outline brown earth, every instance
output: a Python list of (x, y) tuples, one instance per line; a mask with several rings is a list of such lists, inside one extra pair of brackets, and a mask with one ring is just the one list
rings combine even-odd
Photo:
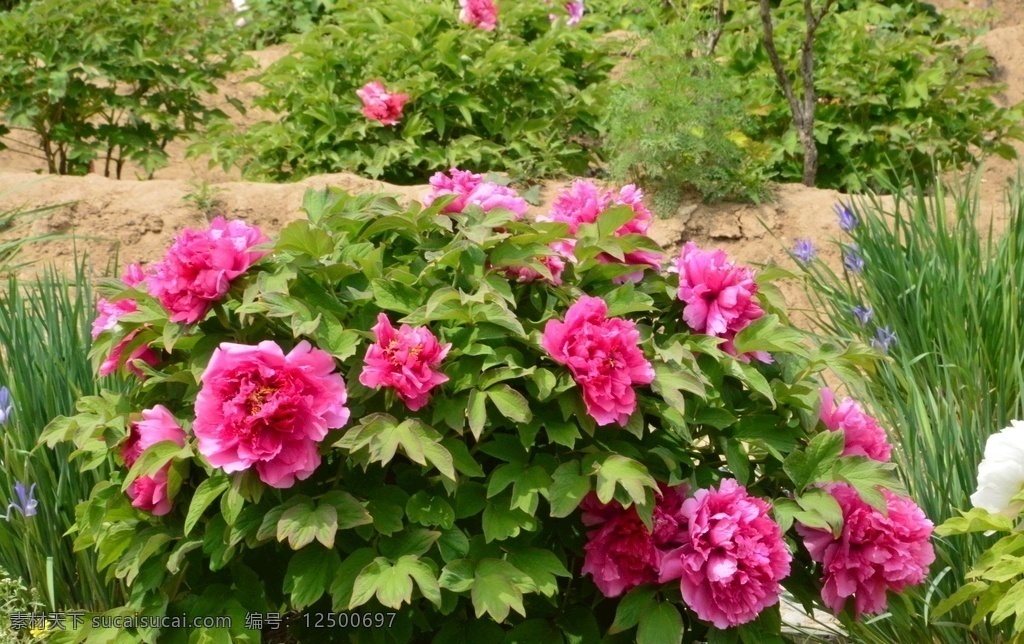
[[(426, 186), (393, 186), (347, 174), (322, 175), (292, 184), (243, 183), (237, 170), (210, 169), (202, 159), (185, 160), (183, 143), (170, 148), (172, 164), (156, 173), (154, 180), (113, 180), (94, 174), (83, 177), (58, 177), (39, 174), (44, 167), (39, 159), (11, 150), (0, 151), (0, 213), (12, 208), (63, 204), (26, 225), (32, 234), (73, 233), (76, 238), (27, 246), (19, 259), (29, 262), (55, 261), (66, 269), (78, 248), (88, 251), (95, 272), (101, 271), (115, 253), (119, 263), (158, 260), (176, 233), (186, 227), (204, 226), (209, 217), (218, 213), (259, 225), (272, 233), (299, 216), (303, 193), (308, 187), (338, 186), (352, 191), (381, 190), (412, 198), (423, 196)], [(842, 234), (835, 223), (834, 205), (843, 197), (839, 193), (792, 184), (776, 185), (771, 203), (759, 205), (683, 203), (675, 217), (654, 222), (652, 238), (672, 250), (688, 239), (703, 247), (721, 247), (740, 262), (758, 264), (776, 262), (785, 267), (794, 268), (786, 252), (798, 237), (811, 239), (819, 249), (819, 256), (836, 271), (840, 266), (839, 250), (829, 241)], [(1024, 3), (1019, 0), (931, 0), (940, 11), (961, 12), (965, 19), (981, 16), (992, 29), (981, 37), (998, 67), (999, 80), (1008, 85), (1000, 100), (1009, 105), (1024, 99)], [(1017, 162), (993, 158), (986, 162), (981, 181), (981, 211), (986, 219), (994, 217), (998, 228), (1002, 217), (1003, 191), (1017, 173)], [(258, 86), (245, 80), (254, 72), (237, 75), (220, 84), (221, 94), (210, 99), (230, 114), (235, 122), (245, 125), (268, 117), (252, 109), (242, 116), (223, 100), (230, 95), (250, 104)], [(184, 197), (199, 193), (203, 184), (220, 205), (206, 213)], [(794, 309), (804, 308), (807, 302), (798, 283), (783, 284), (783, 290)], [(252, 53), (259, 67), (265, 66), (287, 52), (280, 46)], [(533, 209), (534, 214), (544, 211), (563, 182), (544, 185), (542, 205)], [(25, 227), (0, 233), (0, 241), (27, 234)], [(995, 9), (994, 19), (977, 11)], [(32, 141), (23, 137), (21, 150)], [(1024, 155), (1024, 144), (1017, 144), (1018, 151)]]

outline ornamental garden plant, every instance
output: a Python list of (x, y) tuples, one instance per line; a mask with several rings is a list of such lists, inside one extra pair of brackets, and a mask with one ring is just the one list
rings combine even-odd
[[(208, 229), (181, 232), (162, 260), (102, 283), (93, 356), (97, 368), (118, 370), (134, 383), (126, 392), (83, 397), (77, 415), (55, 419), (43, 434), (49, 445), (70, 441), (78, 448), (72, 466), (88, 469), (113, 457), (119, 470), (76, 509), (76, 548), (96, 550), (99, 569), (128, 587), (127, 614), (233, 616), (232, 641), (258, 641), (265, 635), (246, 614), (278, 614), (296, 636), (312, 612), (381, 617), (390, 627), (362, 633), (383, 641), (562, 641), (563, 632), (590, 642), (609, 635), (646, 642), (778, 640), (781, 627), (778, 599), (785, 588), (802, 604), (856, 618), (885, 611), (889, 596), (923, 580), (932, 561), (931, 523), (892, 477), (886, 433), (858, 404), (821, 387), (815, 376), (827, 366), (863, 367), (876, 357), (867, 346), (810, 345), (787, 322), (771, 269), (757, 274), (718, 251), (687, 244), (678, 257), (668, 257), (645, 235), (651, 216), (639, 190), (575, 182), (537, 222), (524, 219), (525, 202), (512, 190), (455, 167), (433, 177), (424, 204), (330, 190), (306, 193), (305, 214), (273, 240), (241, 221), (214, 220)], [(142, 627), (128, 636), (156, 642), (162, 634)], [(108, 638), (85, 623), (78, 639)], [(196, 628), (191, 638), (216, 635)]]
[(538, 2), (400, 0), (384, 3), (342, 3), (321, 17), (319, 26), (291, 40), (292, 53), (270, 66), (257, 78), (266, 90), (254, 103), (276, 115), (241, 132), (225, 127), (192, 148), (192, 154), (206, 153), (214, 163), (241, 165), (246, 178), (278, 181), (299, 179), (313, 174), (350, 171), (397, 184), (422, 183), (436, 171), (455, 165), (471, 166), (478, 171), (505, 171), (523, 179), (570, 174), (583, 177), (597, 157), (597, 144), (607, 76), (614, 62), (601, 42), (575, 22), (570, 8)]

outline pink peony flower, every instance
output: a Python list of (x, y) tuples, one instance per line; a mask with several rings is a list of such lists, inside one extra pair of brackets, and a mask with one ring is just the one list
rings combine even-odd
[(198, 439), (198, 448), (210, 464), (230, 473), (255, 467), (261, 479), (270, 486), (284, 488), (309, 477), (320, 463), (317, 443), (324, 438), (329, 429), (342, 427), (350, 416), (345, 404), (347, 397), (344, 381), (335, 371), (335, 363), (329, 354), (302, 340), (287, 356), (275, 342), (265, 341), (255, 346), (223, 342), (214, 352), (201, 378), (202, 385), (195, 404), (196, 419), (193, 430)]
[[(112, 302), (102, 297), (97, 303), (98, 315), (92, 325), (91, 335), (94, 340), (103, 332), (115, 329), (121, 316), (138, 311), (137, 300), (128, 298)], [(138, 332), (134, 331), (116, 345), (100, 366), (99, 375), (106, 376), (115, 372), (120, 364), (124, 350)], [(139, 345), (127, 359), (128, 371), (141, 378), (145, 375), (132, 362), (140, 358), (153, 367), (159, 363), (159, 354), (144, 345)], [(138, 263), (129, 266), (121, 279), (127, 286), (134, 287), (145, 281), (145, 275)]]
[(850, 398), (846, 398), (835, 408), (832, 390), (828, 387), (820, 389), (821, 399), (820, 419), (830, 431), (842, 431), (845, 436), (845, 446), (842, 456), (864, 456), (878, 461), (889, 462), (892, 446), (888, 443), (886, 434), (874, 418), (866, 414), (858, 403)]
[(548, 280), (538, 271), (529, 267), (522, 266), (512, 267), (504, 267), (503, 270), (506, 277), (513, 279), (519, 283), (526, 283), (539, 280), (545, 280), (556, 286), (560, 286), (562, 283), (561, 275), (565, 267), (565, 262), (560, 256), (554, 255), (549, 255), (538, 258), (540, 262), (546, 266), (551, 273), (552, 279)]
[(488, 31), (492, 31), (496, 28), (498, 10), (494, 0), (460, 0), (460, 5), (461, 9), (459, 17), (460, 21), (480, 29)]
[(401, 93), (392, 94), (387, 91), (380, 81), (371, 81), (355, 92), (363, 103), (362, 114), (369, 119), (378, 121), (384, 125), (395, 125), (401, 120), (404, 105), (410, 98), (407, 94)]
[(650, 383), (654, 377), (654, 370), (639, 348), (639, 334), (633, 322), (619, 318), (607, 319), (607, 304), (600, 298), (583, 296), (567, 310), (565, 323), (550, 319), (543, 330), (542, 345), (555, 361), (567, 365), (575, 380), (582, 390), (588, 413), (602, 426), (615, 422), (624, 427), (636, 407), (636, 396), (632, 386)]
[[(142, 411), (143, 420), (131, 424), (129, 438), (121, 447), (121, 455), (127, 467), (131, 468), (145, 450), (159, 442), (172, 441), (180, 446), (184, 446), (186, 435), (168, 409), (161, 405), (157, 405), (153, 408)], [(137, 477), (129, 486), (126, 491), (134, 507), (150, 512), (157, 516), (167, 515), (172, 507), (172, 502), (167, 496), (168, 472), (170, 468), (169, 463), (154, 474)]]
[(679, 537), (682, 545), (665, 553), (661, 560), (659, 582), (679, 579), (683, 598), (700, 619), (711, 622), (720, 630), (752, 621), (765, 608), (778, 602), (782, 588), (779, 582), (789, 574), (792, 557), (783, 540), (780, 527), (768, 517), (769, 505), (761, 499), (749, 496), (744, 488), (733, 479), (724, 479), (718, 489), (701, 489), (683, 503), (680, 513), (686, 523)]
[(158, 299), (171, 316), (169, 321), (193, 323), (203, 318), (216, 302), (228, 292), (231, 281), (246, 272), (251, 265), (268, 252), (252, 250), (253, 246), (269, 241), (258, 228), (248, 226), (240, 220), (228, 222), (222, 217), (216, 217), (207, 230), (186, 229), (178, 235), (161, 262), (155, 265), (146, 279), (149, 293)]
[[(611, 190), (603, 190), (590, 180), (577, 180), (555, 198), (550, 214), (537, 218), (542, 221), (551, 221), (568, 223), (570, 235), (576, 236), (581, 225), (595, 222), (605, 210), (618, 205), (630, 206), (636, 214), (634, 218), (624, 224), (616, 231), (616, 235), (637, 234), (645, 235), (651, 225), (652, 215), (642, 202), (642, 191), (631, 184), (623, 187), (618, 194)], [(643, 250), (626, 253), (622, 263), (630, 265), (644, 265), (659, 269), (662, 254)], [(574, 261), (575, 240), (556, 242), (556, 249)], [(642, 270), (614, 280), (620, 283), (628, 280), (639, 281), (642, 277)], [(620, 261), (608, 254), (603, 253), (597, 256), (598, 260), (607, 263), (616, 263)]]
[(98, 371), (100, 376), (108, 376), (117, 370), (123, 358), (129, 372), (140, 378), (145, 378), (144, 372), (132, 363), (139, 358), (149, 365), (154, 367), (159, 364), (160, 360), (159, 354), (144, 344), (135, 348), (127, 358), (122, 357), (125, 349), (138, 333), (136, 329), (115, 346), (101, 364)]
[[(687, 242), (677, 263), (677, 271), (679, 275), (679, 297), (686, 305), (683, 311), (683, 319), (693, 331), (726, 339), (722, 349), (735, 356), (734, 339), (736, 334), (751, 322), (763, 316), (764, 312), (753, 298), (758, 289), (753, 279), (753, 273), (748, 267), (738, 267), (729, 262), (726, 253), (720, 250), (710, 252), (702, 251), (692, 242)], [(771, 356), (764, 352), (754, 352), (754, 356), (764, 362), (772, 362)]]
[(575, 26), (582, 20), (585, 9), (584, 0), (573, 0), (566, 3), (565, 8), (569, 16), (567, 23), (570, 26)]
[(379, 313), (378, 324), (373, 327), (378, 341), (368, 349), (363, 370), (359, 377), (360, 383), (370, 388), (393, 387), (411, 411), (416, 411), (428, 403), (432, 389), (448, 381), (448, 377), (435, 368), (444, 359), (452, 345), (441, 345), (428, 328), (403, 325), (396, 331), (385, 313)]
[(849, 598), (854, 597), (854, 615), (882, 613), (887, 607), (886, 590), (900, 592), (908, 586), (920, 583), (925, 579), (930, 565), (936, 558), (929, 540), (934, 526), (913, 501), (883, 489), (888, 512), (884, 514), (863, 501), (854, 488), (846, 484), (833, 484), (828, 490), (842, 508), (844, 523), (840, 537), (835, 538), (831, 532), (797, 524), (797, 531), (803, 538), (812, 559), (823, 564), (823, 598), (826, 605), (836, 613), (842, 611)]
[(442, 172), (435, 173), (429, 181), (432, 188), (424, 199), (424, 205), (430, 205), (437, 198), (444, 195), (458, 195), (455, 200), (443, 208), (440, 212), (456, 214), (463, 212), (467, 205), (474, 204), (486, 212), (500, 207), (512, 211), (519, 220), (525, 213), (530, 205), (513, 189), (483, 180), (483, 175), (457, 169), (453, 167), (450, 171), (450, 176)]
[(624, 509), (616, 500), (608, 504), (601, 504), (594, 493), (590, 493), (581, 503), (583, 524), (597, 528), (589, 532), (582, 572), (591, 575), (595, 584), (605, 597), (616, 597), (638, 585), (658, 582), (662, 547), (670, 544), (672, 539), (681, 529), (679, 512), (686, 494), (686, 486), (669, 487), (661, 485), (662, 496), (657, 498), (653, 514), (653, 532), (649, 532), (642, 522), (634, 506)]

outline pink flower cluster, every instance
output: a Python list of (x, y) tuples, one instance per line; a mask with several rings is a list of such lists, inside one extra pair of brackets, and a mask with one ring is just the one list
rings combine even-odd
[[(686, 305), (683, 311), (683, 319), (694, 332), (727, 339), (723, 346), (726, 352), (735, 355), (734, 341), (735, 335), (753, 321), (763, 316), (764, 312), (754, 300), (754, 296), (758, 289), (750, 269), (732, 264), (723, 250), (709, 252), (700, 250), (693, 242), (687, 242), (677, 262), (679, 278), (678, 296)], [(765, 352), (753, 352), (754, 357), (764, 362), (771, 362), (772, 358)], [(741, 356), (746, 361), (750, 359), (745, 356)]]
[(442, 172), (435, 173), (430, 179), (431, 191), (424, 197), (424, 205), (430, 205), (437, 198), (444, 195), (457, 195), (456, 199), (443, 208), (440, 212), (456, 214), (462, 213), (468, 205), (473, 204), (478, 206), (486, 212), (499, 208), (505, 209), (514, 213), (519, 220), (525, 213), (530, 205), (513, 189), (490, 182), (484, 181), (483, 175), (461, 170), (451, 167), (449, 176)]
[(842, 508), (844, 523), (841, 535), (837, 538), (829, 531), (796, 524), (812, 559), (823, 564), (823, 598), (827, 606), (836, 613), (842, 611), (849, 598), (854, 598), (854, 615), (882, 613), (887, 605), (886, 590), (899, 592), (908, 586), (922, 583), (930, 565), (936, 557), (929, 539), (934, 525), (913, 501), (883, 489), (887, 510), (884, 514), (864, 502), (853, 487), (845, 484), (834, 484), (828, 490)]
[[(570, 235), (576, 236), (581, 225), (595, 222), (603, 212), (617, 205), (629, 206), (635, 213), (634, 218), (624, 224), (616, 231), (616, 235), (636, 234), (645, 235), (651, 225), (652, 215), (642, 202), (643, 192), (632, 184), (624, 186), (617, 194), (611, 190), (603, 190), (590, 180), (576, 180), (556, 197), (550, 213), (537, 219), (544, 221), (562, 222), (568, 224)], [(626, 253), (622, 262), (628, 265), (639, 265), (659, 268), (662, 254), (643, 250)], [(574, 261), (575, 240), (552, 244), (557, 250)], [(642, 277), (642, 270), (616, 280), (620, 282), (628, 280), (639, 281)], [(620, 261), (610, 255), (603, 253), (597, 256), (599, 261), (610, 263)]]
[(588, 413), (601, 425), (614, 423), (625, 426), (637, 403), (633, 386), (653, 382), (654, 371), (639, 347), (639, 334), (633, 322), (619, 318), (607, 318), (607, 304), (600, 298), (583, 296), (567, 310), (565, 321), (548, 320), (542, 338), (542, 346), (554, 360), (568, 367), (575, 381), (581, 388)]
[(347, 397), (344, 381), (335, 371), (335, 362), (329, 354), (302, 341), (286, 355), (277, 343), (265, 341), (255, 346), (223, 342), (214, 352), (200, 380), (202, 384), (195, 403), (196, 417), (193, 430), (198, 440), (198, 448), (210, 464), (230, 473), (245, 470), (255, 466), (261, 480), (272, 487), (286, 488), (310, 476), (322, 460), (317, 446), (330, 429), (342, 427), (350, 416), (345, 404)]
[[(145, 450), (160, 442), (171, 441), (180, 446), (184, 446), (186, 435), (168, 409), (161, 405), (157, 405), (153, 408), (142, 411), (143, 420), (131, 424), (129, 438), (121, 445), (120, 453), (127, 467), (131, 468)], [(168, 473), (170, 467), (169, 463), (154, 474), (137, 477), (129, 486), (126, 492), (131, 499), (134, 507), (150, 512), (157, 516), (167, 515), (173, 506), (167, 495)]]
[(699, 618), (723, 629), (753, 621), (764, 608), (777, 603), (781, 592), (780, 581), (788, 575), (792, 558), (783, 540), (780, 527), (768, 517), (768, 503), (749, 495), (734, 479), (722, 480), (719, 489), (701, 489), (688, 499), (686, 487), (662, 488), (653, 513), (653, 532), (648, 532), (633, 507), (625, 511), (616, 502), (603, 507), (591, 496), (582, 503), (584, 524), (598, 528), (589, 533), (583, 572), (591, 575), (602, 594), (612, 598), (640, 584), (679, 580), (683, 599)]
[(252, 250), (254, 246), (270, 241), (258, 228), (249, 226), (239, 220), (227, 221), (222, 217), (216, 217), (207, 230), (186, 229), (177, 236), (162, 261), (151, 267), (147, 279), (148, 292), (158, 299), (170, 315), (170, 322), (194, 323), (204, 318), (214, 304), (228, 292), (231, 281), (241, 275), (268, 252)]
[(882, 462), (889, 461), (892, 447), (889, 443), (885, 432), (873, 417), (865, 414), (861, 406), (851, 398), (846, 398), (835, 408), (832, 390), (826, 387), (820, 390), (821, 400), (820, 419), (830, 431), (843, 431), (845, 438), (845, 446), (842, 456), (863, 456)]
[(435, 368), (444, 359), (452, 345), (441, 345), (428, 328), (402, 325), (397, 331), (391, 324), (386, 314), (380, 312), (377, 325), (373, 327), (378, 341), (368, 349), (363, 370), (359, 377), (360, 383), (369, 388), (390, 387), (395, 389), (399, 398), (404, 401), (410, 410), (417, 411), (427, 404), (432, 389), (448, 381), (448, 377)]
[(459, 0), (461, 9), (459, 17), (460, 21), (480, 29), (488, 31), (493, 31), (496, 27), (498, 10), (494, 0)]
[(403, 93), (389, 93), (380, 81), (371, 81), (355, 92), (363, 103), (362, 114), (369, 119), (375, 120), (386, 126), (395, 125), (401, 120), (404, 106), (410, 97)]
[[(91, 336), (95, 340), (102, 332), (113, 330), (117, 325), (120, 317), (139, 310), (136, 300), (129, 298), (111, 302), (102, 297), (96, 304), (99, 314), (92, 324)], [(121, 361), (125, 349), (139, 331), (134, 331), (118, 343), (104, 360), (99, 369), (99, 375), (106, 376), (116, 371)], [(154, 367), (159, 361), (158, 354), (145, 345), (139, 345), (126, 359), (128, 371), (142, 378), (144, 373), (133, 364), (133, 360), (140, 359)], [(129, 265), (121, 280), (129, 287), (134, 287), (146, 281), (141, 266), (134, 264)]]

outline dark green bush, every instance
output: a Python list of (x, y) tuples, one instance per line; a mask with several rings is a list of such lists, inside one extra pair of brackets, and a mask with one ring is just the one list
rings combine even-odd
[(166, 145), (224, 115), (201, 102), (204, 94), (217, 91), (213, 83), (236, 65), (238, 46), (233, 23), (220, 0), (97, 0), (82, 3), (59, 0), (37, 0), (0, 15), (0, 111), (10, 126), (37, 133), (50, 173), (77, 174), (87, 172), (94, 161), (102, 160), (104, 175), (119, 175), (129, 159), (149, 173), (166, 162)]
[[(1001, 109), (992, 100), (1001, 88), (990, 82), (992, 67), (985, 50), (972, 42), (969, 32), (939, 17), (932, 8), (916, 3), (883, 3), (870, 0), (849, 1), (842, 3), (822, 21), (815, 44), (815, 85), (818, 96), (815, 130), (819, 153), (817, 186), (852, 191), (879, 187), (881, 183), (867, 178), (881, 174), (889, 183), (907, 171), (927, 180), (935, 163), (942, 167), (961, 167), (976, 160), (979, 152), (1013, 157), (1013, 150), (1005, 141), (1022, 138), (1021, 109)], [(734, 82), (747, 98), (748, 110), (758, 116), (745, 131), (752, 138), (772, 146), (772, 169), (778, 180), (799, 181), (802, 175), (802, 153), (786, 100), (778, 87), (761, 40), (762, 29), (756, 2), (743, 12), (732, 17), (719, 46)], [(783, 61), (789, 62), (794, 76), (804, 29), (803, 3), (787, 0), (774, 10), (776, 46)], [(794, 91), (803, 91), (798, 81)]]
[(248, 10), (241, 14), (246, 20), (244, 39), (251, 48), (258, 48), (282, 42), (288, 35), (305, 33), (317, 25), (328, 11), (346, 8), (352, 0), (247, 0)]
[[(589, 32), (548, 21), (549, 7), (541, 3), (503, 3), (496, 31), (484, 31), (459, 23), (457, 3), (398, 0), (394, 2), (365, 4), (330, 16), (323, 24), (295, 41), (294, 54), (275, 63), (259, 78), (267, 91), (256, 104), (281, 115), (279, 119), (254, 125), (244, 135), (227, 132), (193, 150), (210, 154), (215, 163), (243, 163), (246, 177), (286, 180), (324, 172), (355, 171), (396, 183), (420, 183), (434, 172), (457, 164), (478, 171), (498, 170), (534, 177), (586, 172), (594, 157), (591, 144), (596, 138), (604, 83), (612, 62)], [(398, 125), (384, 126), (363, 116), (356, 90), (375, 79), (392, 91), (411, 96)]]

